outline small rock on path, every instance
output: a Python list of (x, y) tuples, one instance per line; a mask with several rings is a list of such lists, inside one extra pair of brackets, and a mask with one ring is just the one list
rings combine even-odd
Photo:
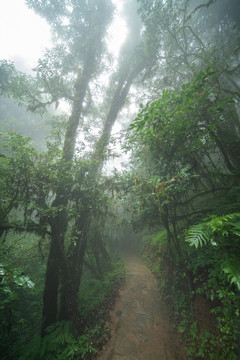
[(104, 350), (98, 357), (98, 360), (186, 360), (186, 357), (180, 339), (177, 333), (173, 328), (170, 322), (166, 304), (162, 301), (156, 278), (154, 277), (138, 255), (134, 254), (122, 254), (126, 267), (127, 266), (125, 287), (122, 289), (113, 309), (110, 314), (110, 321), (111, 337)]

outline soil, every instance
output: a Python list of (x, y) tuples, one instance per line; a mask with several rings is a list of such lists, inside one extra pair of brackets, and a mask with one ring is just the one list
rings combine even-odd
[(162, 300), (160, 291), (156, 279), (138, 255), (133, 254), (121, 254), (126, 266), (126, 281), (124, 287), (119, 291), (119, 295), (110, 314), (109, 326), (111, 331), (111, 337), (104, 349), (99, 355), (97, 359), (101, 360), (184, 360), (186, 358), (180, 338), (170, 322), (167, 306)]

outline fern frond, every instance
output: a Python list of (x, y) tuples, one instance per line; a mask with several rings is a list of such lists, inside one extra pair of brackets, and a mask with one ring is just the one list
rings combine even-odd
[(240, 289), (240, 264), (239, 259), (229, 259), (222, 263), (222, 269), (224, 272), (224, 273), (228, 275), (228, 280), (229, 278), (230, 283), (234, 283), (237, 287), (239, 291)]
[[(240, 213), (234, 213), (221, 216), (211, 216), (202, 223), (192, 226), (187, 230), (185, 239), (191, 246), (195, 246), (197, 248), (204, 245), (209, 242), (213, 245), (217, 246), (217, 250), (223, 251), (219, 253), (219, 263), (223, 272), (225, 273), (230, 283), (236, 285), (240, 291), (240, 267), (239, 248), (240, 226)], [(226, 259), (225, 250), (226, 246), (232, 250), (227, 252), (228, 259)], [(224, 253), (224, 261), (221, 260)]]
[(202, 224), (195, 225), (190, 227), (187, 232), (186, 237), (186, 242), (187, 242), (191, 245), (189, 246), (194, 246), (197, 248), (205, 244), (211, 240), (211, 235), (205, 225), (205, 224), (200, 223)]
[(214, 246), (216, 243), (213, 239), (215, 233), (223, 238), (231, 234), (235, 236), (240, 237), (240, 213), (232, 213), (234, 214), (229, 214), (221, 216), (212, 215), (205, 219), (203, 219), (207, 221), (193, 226), (192, 226), (187, 230), (185, 239), (191, 246), (195, 246), (197, 248), (204, 245), (208, 242), (211, 242)]

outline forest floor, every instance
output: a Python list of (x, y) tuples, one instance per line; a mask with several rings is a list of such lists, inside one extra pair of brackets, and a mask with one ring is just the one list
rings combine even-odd
[(111, 331), (111, 337), (104, 349), (99, 355), (97, 359), (102, 360), (182, 360), (186, 359), (182, 344), (176, 330), (174, 330), (169, 318), (167, 306), (161, 298), (161, 294), (156, 279), (137, 254), (129, 253), (121, 254), (126, 266), (126, 281), (124, 286), (121, 290), (113, 308), (110, 314), (109, 326)]

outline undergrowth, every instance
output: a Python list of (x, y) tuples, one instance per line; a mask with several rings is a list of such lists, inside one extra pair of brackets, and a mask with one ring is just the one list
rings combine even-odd
[[(114, 259), (111, 268), (102, 275), (101, 279), (96, 280), (90, 272), (86, 271), (79, 292), (79, 313), (82, 319), (82, 329), (74, 329), (72, 323), (63, 321), (55, 323), (47, 328), (45, 337), (41, 339), (39, 330), (30, 342), (24, 336), (22, 348), (19, 352), (19, 346), (11, 351), (11, 359), (26, 360), (64, 360), (81, 359), (88, 360), (94, 358), (97, 353), (109, 338), (109, 330), (106, 324), (109, 312), (109, 308), (113, 305), (115, 298), (121, 285), (124, 280), (124, 269), (122, 261), (118, 259)], [(18, 334), (18, 338), (21, 339), (21, 334)]]
[(100, 336), (108, 337), (107, 329), (103, 321), (99, 321), (93, 329), (86, 328), (81, 336), (78, 336), (73, 330), (70, 322), (58, 322), (48, 327), (46, 336), (42, 339), (38, 336), (27, 346), (25, 348), (22, 356), (20, 356), (19, 360), (27, 360), (25, 359), (34, 360), (38, 359), (41, 360), (61, 360), (70, 359), (68, 360), (77, 359), (91, 359), (97, 352), (98, 343)]
[(147, 236), (144, 240), (144, 245), (142, 253), (143, 257), (152, 271), (157, 276), (165, 300), (168, 304), (175, 326), (182, 335), (185, 345), (185, 349), (188, 360), (235, 360), (239, 359), (239, 351), (238, 347), (239, 339), (240, 322), (239, 318), (240, 298), (240, 294), (236, 284), (230, 282), (226, 273), (221, 270), (221, 259), (215, 248), (209, 245), (197, 249), (189, 246), (185, 247), (185, 257), (184, 261), (176, 257), (170, 256), (166, 238), (166, 233), (164, 231), (157, 234)]

